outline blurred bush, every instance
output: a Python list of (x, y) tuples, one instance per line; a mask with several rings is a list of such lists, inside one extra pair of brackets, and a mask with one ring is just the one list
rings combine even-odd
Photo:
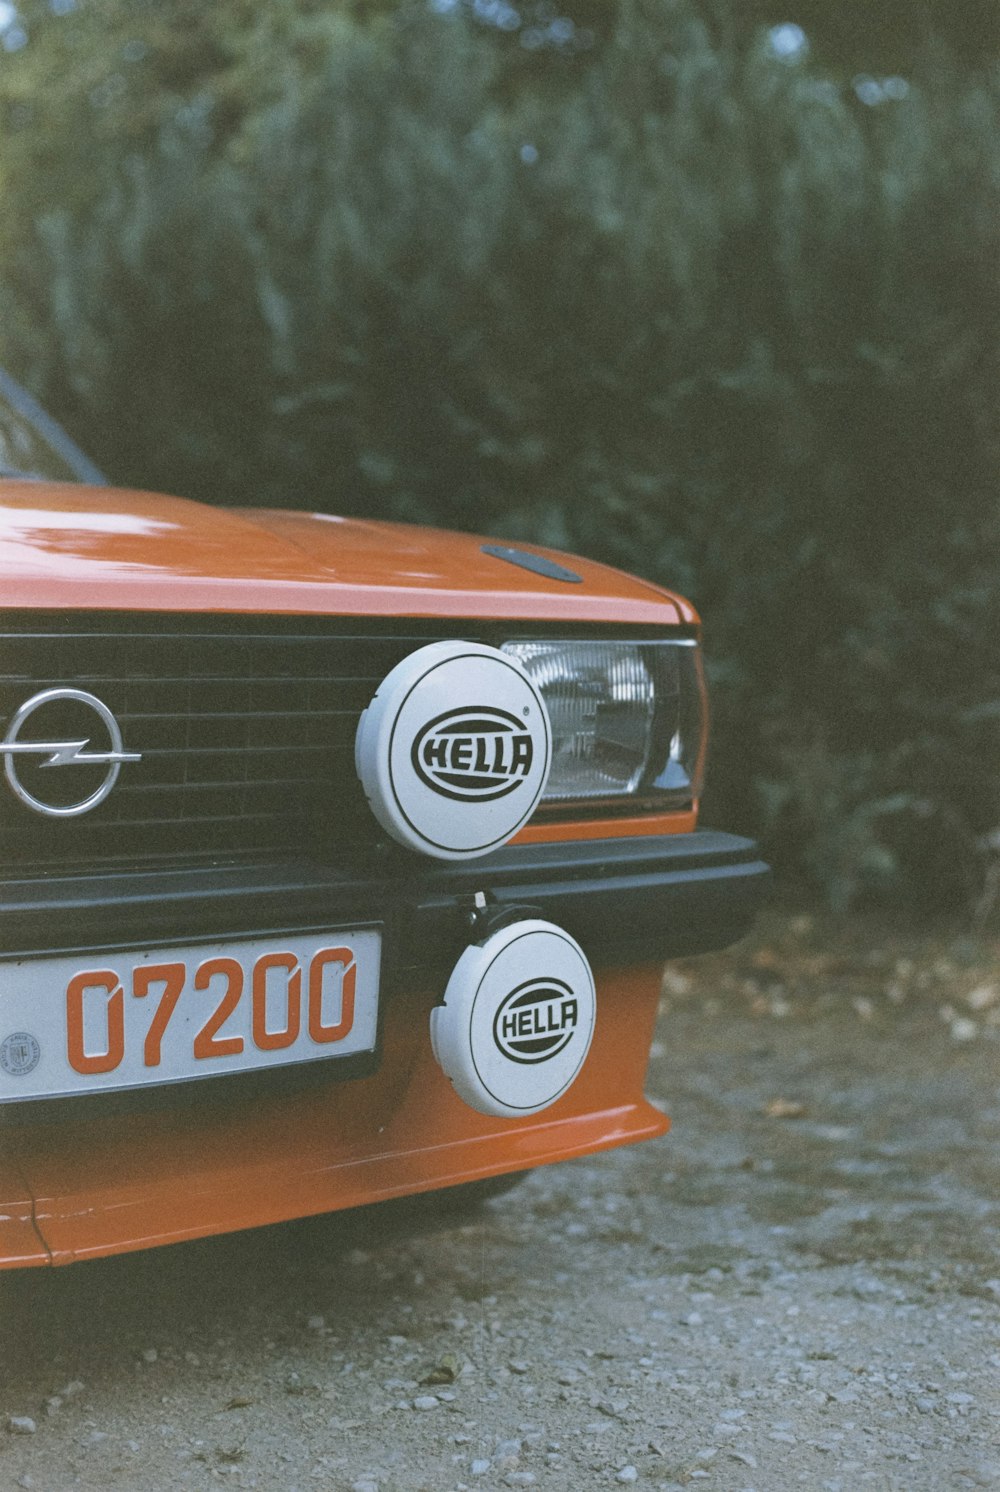
[(757, 831), (794, 884), (820, 889), (838, 906), (872, 894), (937, 904), (975, 898), (987, 834), (1000, 823), (1000, 546), (997, 493), (999, 77), (989, 49), (946, 41), (927, 5), (892, 54), (906, 74), (857, 73), (842, 47), (824, 58), (801, 29), (733, 0), (579, 0), (566, 16), (544, 0), (358, 0), (333, 6), (310, 0), (95, 0), (21, 5), (25, 41), (0, 58), (0, 105), (7, 125), (0, 167), (0, 355), (119, 481), (230, 503), (267, 503), (437, 522), (537, 540), (600, 556), (688, 592), (705, 613), (715, 716), (710, 819)]

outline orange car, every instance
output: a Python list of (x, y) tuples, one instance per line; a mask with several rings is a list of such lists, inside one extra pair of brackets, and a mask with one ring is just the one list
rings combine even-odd
[(15, 386), (0, 431), (0, 581), (3, 603), (0, 673), (0, 919), (0, 1266), (59, 1264), (468, 1183), (662, 1134), (668, 1122), (642, 1095), (663, 959), (724, 946), (751, 923), (767, 874), (748, 840), (695, 828), (706, 732), (697, 615), (683, 598), (601, 565), (540, 549), (415, 527), (279, 511), (224, 511), (173, 498), (112, 489)]

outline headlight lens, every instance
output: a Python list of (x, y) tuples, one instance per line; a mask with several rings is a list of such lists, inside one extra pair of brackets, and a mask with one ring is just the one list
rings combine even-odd
[(685, 805), (698, 797), (705, 699), (698, 646), (691, 640), (638, 643), (557, 641), (510, 641), (502, 649), (520, 661), (544, 696), (553, 732), (553, 763), (542, 803), (562, 806), (573, 800), (595, 805), (602, 799), (634, 799), (634, 806), (666, 808)]

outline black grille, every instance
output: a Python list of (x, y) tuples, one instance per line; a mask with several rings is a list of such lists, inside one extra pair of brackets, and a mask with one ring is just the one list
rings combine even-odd
[[(91, 693), (106, 704), (120, 723), (125, 750), (141, 753), (141, 762), (126, 762), (106, 802), (79, 817), (50, 819), (23, 805), (7, 782), (0, 778), (0, 854), (8, 871), (54, 863), (89, 866), (233, 860), (263, 854), (309, 854), (332, 862), (366, 855), (377, 834), (354, 771), (353, 744), (358, 719), (385, 673), (413, 649), (442, 636), (469, 635), (468, 629), (337, 619), (268, 618), (84, 617), (23, 616), (0, 631), (0, 737), (5, 737), (16, 710), (44, 689), (73, 689)], [(28, 790), (50, 802), (77, 803), (103, 781), (107, 768), (81, 765), (48, 771), (38, 755), (7, 757)], [(19, 733), (22, 740), (91, 738), (90, 750), (108, 750), (107, 736), (89, 708), (69, 700), (37, 711)]]

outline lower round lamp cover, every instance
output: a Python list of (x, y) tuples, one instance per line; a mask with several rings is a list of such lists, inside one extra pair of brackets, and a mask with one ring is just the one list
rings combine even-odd
[(530, 818), (544, 790), (551, 762), (551, 729), (542, 696), (521, 665), (503, 652), (480, 644), (451, 641), (430, 644), (409, 655), (386, 676), (359, 722), (355, 751), (356, 769), (374, 816), (390, 836), (408, 847), (438, 859), (459, 860), (484, 855), (506, 843)]
[(431, 1012), (431, 1037), (434, 1054), (461, 1098), (479, 1113), (510, 1118), (533, 1114), (552, 1105), (566, 1092), (580, 1072), (591, 1043), (596, 1015), (596, 991), (590, 966), (579, 944), (557, 925), (538, 919), (527, 919), (509, 926), (464, 950), (448, 982), (443, 1003)]

